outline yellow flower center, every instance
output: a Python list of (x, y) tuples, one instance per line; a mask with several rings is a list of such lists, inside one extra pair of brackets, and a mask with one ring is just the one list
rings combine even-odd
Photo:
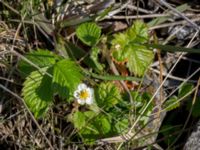
[(89, 96), (89, 92), (86, 90), (82, 90), (79, 95), (80, 99), (86, 100)]

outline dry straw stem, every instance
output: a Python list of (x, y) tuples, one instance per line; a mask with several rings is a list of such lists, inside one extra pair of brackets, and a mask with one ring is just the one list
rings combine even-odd
[[(169, 17), (173, 15), (170, 13), (166, 13), (168, 14), (155, 14), (141, 15), (126, 16), (117, 15), (113, 16), (107, 16), (106, 19), (113, 19), (117, 20), (126, 19), (139, 19), (154, 18), (165, 17)], [(188, 17), (193, 17), (195, 15), (195, 18), (196, 17), (200, 17), (200, 15), (198, 14), (196, 15), (197, 14), (191, 13), (185, 13), (184, 15)]]
[(18, 95), (7, 88), (1, 84), (0, 83), (0, 88), (4, 90), (15, 97), (22, 102), (29, 114), (32, 119), (36, 125), (43, 136), (47, 142), (49, 146), (52, 150), (54, 150), (53, 146), (52, 146), (50, 141), (48, 139), (40, 126), (33, 115), (30, 111), (28, 107), (22, 98), (18, 96)]
[(200, 27), (195, 23), (193, 22), (187, 17), (176, 9), (174, 8), (166, 2), (162, 0), (153, 0), (156, 2), (160, 3), (160, 4), (165, 6), (166, 7), (170, 9), (184, 19), (188, 22), (196, 29), (199, 31), (200, 31)]

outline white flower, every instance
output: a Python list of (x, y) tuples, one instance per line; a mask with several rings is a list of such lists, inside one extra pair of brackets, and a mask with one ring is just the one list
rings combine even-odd
[(78, 85), (77, 89), (74, 93), (74, 97), (75, 97), (79, 104), (83, 105), (86, 104), (91, 105), (93, 103), (94, 95), (94, 90), (91, 88), (89, 86), (88, 88), (86, 84), (82, 83)]

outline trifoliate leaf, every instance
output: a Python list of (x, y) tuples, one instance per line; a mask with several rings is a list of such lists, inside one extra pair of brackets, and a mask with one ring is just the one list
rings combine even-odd
[(24, 86), (22, 90), (22, 95), (26, 103), (29, 108), (34, 114), (36, 118), (37, 118), (43, 115), (48, 109), (52, 102), (53, 98), (53, 91), (51, 87), (52, 80), (46, 73), (45, 75), (45, 71), (47, 71), (47, 68), (43, 68), (39, 71), (34, 71), (28, 76), (27, 77), (23, 85), (25, 85)]
[(82, 24), (77, 28), (76, 33), (77, 37), (84, 43), (89, 46), (95, 46), (93, 45), (97, 44), (98, 41), (101, 35), (101, 28), (94, 23), (86, 23)]
[(73, 92), (77, 87), (78, 85), (81, 81), (83, 77), (83, 76), (80, 71), (80, 69), (73, 61), (65, 59), (58, 62), (54, 65), (53, 80), (53, 84), (55, 92), (57, 92), (59, 96), (60, 96), (63, 98), (69, 98), (70, 94), (71, 96)]
[(148, 42), (149, 37), (148, 36), (148, 31), (146, 25), (140, 21), (136, 21), (130, 29), (123, 33), (121, 33), (114, 35), (114, 39), (112, 41), (112, 48), (111, 46), (112, 52), (112, 56), (115, 60), (119, 62), (126, 61), (128, 69), (132, 72), (137, 76), (141, 76), (144, 75), (145, 71), (152, 61), (154, 55), (152, 51), (148, 50), (146, 46), (143, 46), (143, 43)]
[(174, 109), (175, 109), (180, 106), (180, 102), (179, 102), (177, 97), (176, 96), (172, 96), (171, 98), (167, 100), (164, 104), (164, 109), (168, 110), (166, 111), (170, 111)]
[(107, 110), (117, 104), (121, 99), (121, 95), (119, 89), (111, 82), (104, 82), (106, 83), (101, 83), (98, 87), (96, 97), (97, 104), (99, 107), (104, 109)]
[(181, 98), (188, 94), (188, 93), (192, 91), (193, 87), (193, 84), (189, 83), (186, 83), (182, 85), (179, 89), (178, 94), (178, 98)]
[[(47, 50), (39, 49), (35, 51), (31, 51), (31, 52), (26, 54), (25, 57), (27, 59), (32, 63), (36, 65), (41, 68), (46, 67), (53, 66), (51, 65), (55, 64), (56, 60), (61, 58), (58, 57), (58, 56)], [(29, 75), (32, 71), (39, 70), (24, 60), (22, 58), (19, 63), (19, 70), (23, 73), (21, 73), (23, 77), (25, 77)]]

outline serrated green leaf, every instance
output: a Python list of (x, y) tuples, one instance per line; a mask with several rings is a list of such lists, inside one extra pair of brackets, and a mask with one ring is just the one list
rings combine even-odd
[[(26, 54), (25, 57), (34, 64), (41, 68), (46, 67), (53, 66), (51, 65), (55, 64), (56, 60), (60, 58), (59, 57), (51, 52), (47, 50), (39, 49), (35, 51), (31, 51), (31, 52)], [(22, 73), (23, 78), (24, 77), (28, 76), (31, 72), (37, 70), (37, 68), (36, 68), (24, 60), (22, 58), (19, 62), (19, 69)]]
[(55, 92), (57, 92), (59, 96), (60, 96), (63, 98), (69, 98), (70, 94), (71, 96), (73, 92), (77, 87), (78, 85), (81, 81), (83, 77), (83, 76), (81, 73), (80, 69), (73, 61), (65, 59), (58, 62), (54, 65), (53, 80), (53, 85)]
[(107, 110), (117, 104), (121, 99), (121, 95), (119, 89), (111, 82), (104, 82), (106, 83), (101, 83), (98, 87), (96, 95), (96, 101), (98, 106), (106, 110)]
[(127, 48), (126, 48), (128, 44), (129, 46), (129, 39), (128, 41), (129, 37), (128, 38), (127, 34), (123, 33), (118, 33), (120, 34), (116, 34), (115, 33), (114, 38), (112, 41), (112, 55), (117, 61), (122, 62), (120, 61), (125, 61), (127, 59), (128, 55)]
[(170, 111), (174, 109), (175, 109), (180, 106), (180, 102), (179, 102), (177, 97), (176, 96), (172, 96), (171, 98), (167, 100), (164, 104), (164, 109), (168, 110), (166, 111)]
[(133, 72), (136, 76), (140, 76), (144, 75), (145, 72), (147, 68), (150, 64), (151, 63), (154, 56), (153, 52), (146, 49), (146, 47), (141, 45), (133, 45), (129, 47), (128, 48), (128, 59), (127, 66), (131, 72)]
[(101, 28), (94, 23), (84, 23), (82, 24), (77, 28), (76, 33), (77, 37), (84, 43), (89, 46), (94, 46), (98, 41), (101, 35)]
[(130, 29), (123, 33), (121, 33), (114, 35), (114, 38), (112, 42), (112, 48), (111, 46), (112, 51), (112, 55), (115, 60), (120, 62), (125, 61), (127, 62), (127, 66), (129, 70), (135, 74), (137, 76), (142, 76), (145, 72), (147, 68), (150, 64), (151, 63), (154, 56), (153, 52), (146, 48), (148, 47), (142, 45), (147, 42), (148, 42), (149, 38), (148, 33), (148, 29), (144, 23), (140, 21), (136, 21)]
[(28, 76), (27, 77), (23, 85), (24, 85), (22, 91), (22, 95), (26, 103), (29, 108), (34, 114), (36, 118), (41, 117), (48, 109), (52, 102), (53, 96), (53, 92), (51, 86), (52, 80), (49, 76), (44, 73), (49, 68), (43, 68), (39, 71), (34, 71)]
[(181, 86), (179, 89), (178, 94), (178, 98), (181, 98), (188, 94), (188, 93), (192, 91), (193, 87), (193, 84), (190, 83), (186, 83), (182, 85)]
[(130, 41), (134, 41), (134, 43), (142, 43), (140, 44), (148, 42), (149, 38), (148, 33), (148, 29), (146, 25), (146, 23), (145, 25), (142, 21), (136, 20), (131, 28), (128, 29), (126, 34), (127, 34)]
[(83, 128), (86, 124), (86, 118), (84, 114), (85, 113), (79, 112), (81, 111), (77, 111), (73, 114), (73, 118), (72, 118), (75, 128), (79, 129)]

